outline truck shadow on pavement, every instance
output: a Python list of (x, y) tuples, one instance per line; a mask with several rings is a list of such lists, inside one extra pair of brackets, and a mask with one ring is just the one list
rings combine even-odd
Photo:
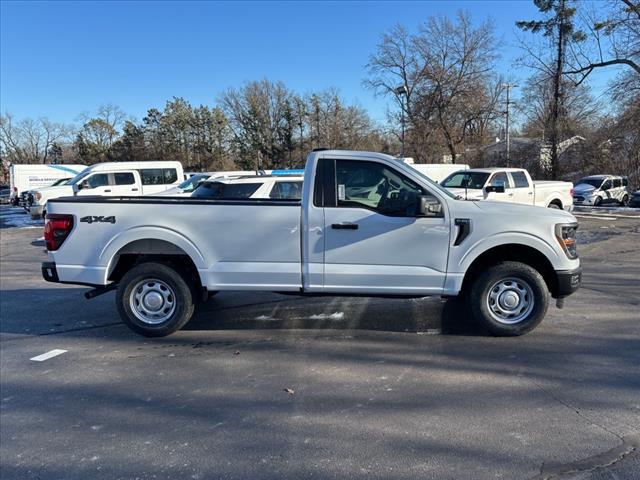
[[(359, 297), (296, 297), (267, 293), (255, 293), (223, 292), (203, 304), (198, 305), (193, 318), (182, 330), (190, 331), (306, 329), (311, 330), (358, 330), (459, 335), (487, 335), (472, 323), (460, 301), (453, 299), (444, 301), (437, 297), (418, 299), (390, 299)], [(2, 291), (0, 332), (5, 336), (13, 334), (25, 335), (47, 335), (72, 331), (91, 330), (122, 325), (115, 306), (115, 293), (109, 293), (87, 301), (83, 296), (85, 288), (55, 287), (51, 288), (7, 290)]]

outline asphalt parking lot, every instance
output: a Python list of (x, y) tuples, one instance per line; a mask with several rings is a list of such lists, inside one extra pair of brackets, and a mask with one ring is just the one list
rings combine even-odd
[[(0, 479), (202, 479), (221, 478), (542, 479), (640, 479), (640, 212), (629, 209), (592, 209), (579, 212), (579, 246), (584, 268), (584, 286), (559, 310), (552, 306), (546, 319), (532, 334), (517, 338), (492, 338), (472, 327), (456, 304), (438, 299), (402, 300), (331, 298), (306, 299), (270, 294), (222, 293), (203, 306), (185, 330), (163, 339), (137, 337), (118, 321), (113, 292), (89, 301), (81, 296), (85, 288), (44, 283), (40, 276), (40, 263), (45, 257), (41, 225), (13, 208), (0, 209), (1, 260), (0, 345)], [(66, 352), (40, 363), (29, 359), (56, 348)]]

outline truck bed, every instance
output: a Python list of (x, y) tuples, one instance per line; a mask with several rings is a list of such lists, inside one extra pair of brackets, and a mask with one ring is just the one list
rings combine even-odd
[[(151, 251), (162, 250), (163, 243), (176, 245), (193, 259), (202, 278), (213, 289), (253, 290), (260, 289), (290, 291), (301, 287), (301, 253), (300, 226), (301, 202), (294, 200), (222, 200), (158, 197), (67, 197), (49, 201), (49, 214), (63, 213), (74, 215), (76, 220), (72, 233), (56, 253), (57, 268), (59, 273), (82, 283), (102, 285), (106, 284), (113, 265), (109, 264), (110, 259), (124, 247), (128, 246), (124, 253), (134, 253), (136, 246), (129, 244), (143, 232), (156, 243)], [(141, 250), (149, 251), (150, 246), (146, 243)], [(95, 246), (103, 246), (100, 252), (95, 252)]]

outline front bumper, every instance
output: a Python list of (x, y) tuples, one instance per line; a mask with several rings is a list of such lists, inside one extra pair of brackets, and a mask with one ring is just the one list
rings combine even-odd
[(42, 215), (44, 210), (44, 206), (42, 205), (31, 205), (28, 210), (31, 216), (36, 218), (40, 218)]
[(593, 206), (597, 197), (595, 196), (582, 196), (578, 195), (573, 197), (573, 204), (576, 205), (580, 205)]
[(552, 293), (552, 296), (557, 299), (564, 298), (572, 294), (579, 289), (582, 283), (582, 268), (578, 267), (577, 269), (572, 270), (556, 271), (556, 278), (555, 287)]

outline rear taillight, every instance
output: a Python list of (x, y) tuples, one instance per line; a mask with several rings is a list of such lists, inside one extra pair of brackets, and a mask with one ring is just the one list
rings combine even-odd
[(573, 198), (574, 194), (574, 190), (572, 187), (570, 190), (570, 196), (572, 196)]
[(60, 214), (48, 214), (46, 217), (44, 232), (44, 237), (47, 250), (52, 251), (58, 250), (70, 233), (73, 227), (74, 221), (72, 215)]

